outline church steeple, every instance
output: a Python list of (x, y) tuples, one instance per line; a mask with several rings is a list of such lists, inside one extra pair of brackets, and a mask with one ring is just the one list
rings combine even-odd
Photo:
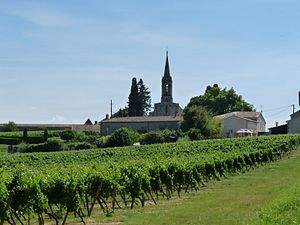
[(164, 77), (170, 77), (169, 61), (168, 58), (168, 51), (166, 51), (166, 60), (164, 73)]
[(166, 53), (166, 60), (165, 64), (164, 75), (162, 79), (162, 91), (161, 102), (167, 102), (171, 103), (173, 102), (172, 93), (172, 78), (170, 74), (169, 62), (168, 57), (168, 50)]

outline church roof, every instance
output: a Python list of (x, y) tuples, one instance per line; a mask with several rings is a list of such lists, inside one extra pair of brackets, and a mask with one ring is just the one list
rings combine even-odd
[(139, 117), (123, 117), (107, 119), (102, 120), (101, 123), (131, 123), (148, 122), (178, 122), (180, 121), (182, 117), (178, 116), (141, 116)]

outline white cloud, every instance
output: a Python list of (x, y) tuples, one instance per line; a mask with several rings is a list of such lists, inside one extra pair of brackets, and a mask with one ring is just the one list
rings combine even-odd
[(51, 120), (51, 121), (55, 123), (56, 122), (64, 122), (66, 120), (64, 116), (60, 115), (54, 115)]
[(44, 27), (60, 27), (64, 28), (65, 27), (69, 27), (72, 23), (72, 22), (71, 18), (62, 13), (54, 11), (46, 10), (40, 9), (42, 10), (17, 10), (12, 12), (12, 15), (23, 18), (24, 19), (32, 23), (37, 26)]

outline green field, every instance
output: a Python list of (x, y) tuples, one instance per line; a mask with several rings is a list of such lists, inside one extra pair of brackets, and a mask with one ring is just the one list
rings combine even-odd
[[(266, 166), (261, 167), (245, 174), (240, 174), (230, 177), (219, 182), (212, 182), (198, 192), (194, 192), (184, 196), (182, 199), (175, 198), (167, 202), (163, 202), (158, 206), (153, 206), (131, 212), (124, 211), (116, 213), (114, 220), (116, 222), (120, 221), (125, 224), (150, 224), (166, 225), (187, 224), (219, 225), (264, 224), (300, 224), (299, 212), (300, 208), (299, 204), (300, 192), (299, 180), (300, 178), (300, 152), (296, 151), (291, 156), (279, 161)], [(293, 217), (299, 219), (292, 223), (287, 219), (285, 209), (277, 209), (274, 214), (273, 208), (269, 209), (274, 204), (278, 204), (277, 201), (282, 202), (286, 192), (290, 193), (292, 188), (292, 194), (297, 193), (294, 199), (298, 199), (298, 208), (294, 207), (294, 211), (288, 211), (289, 214), (293, 213)], [(268, 223), (264, 220), (260, 219), (261, 210), (265, 211), (264, 207), (267, 208), (266, 212), (272, 216), (280, 216), (280, 212), (282, 213), (281, 217), (282, 223), (272, 223), (272, 221)], [(295, 183), (299, 185), (295, 190)]]
[[(143, 146), (50, 153), (42, 153), (3, 155), (0, 159), (0, 219), (4, 222), (20, 221), (28, 223), (25, 219), (29, 217), (36, 223), (38, 219), (40, 224), (57, 221), (79, 222), (80, 220), (91, 221), (128, 221), (128, 224), (155, 224), (200, 224), (207, 219), (216, 220), (202, 224), (239, 224), (252, 218), (259, 207), (264, 206), (261, 199), (259, 190), (264, 190), (263, 196), (274, 191), (285, 190), (286, 186), (279, 185), (291, 185), (285, 180), (280, 180), (275, 177), (263, 177), (254, 174), (267, 167), (260, 166), (279, 160), (296, 148), (300, 147), (300, 136), (296, 135), (267, 137), (214, 140)], [(265, 184), (268, 180), (268, 185), (256, 190), (254, 184)], [(244, 204), (238, 202), (245, 197), (249, 201)], [(287, 178), (287, 176), (279, 172), (279, 177)], [(236, 176), (231, 175), (245, 173), (246, 175)], [(254, 180), (246, 181), (252, 175)], [(228, 222), (225, 215), (229, 215)], [(177, 222), (170, 222), (171, 218)], [(248, 213), (242, 216), (243, 211)], [(271, 171), (272, 176), (276, 173)]]

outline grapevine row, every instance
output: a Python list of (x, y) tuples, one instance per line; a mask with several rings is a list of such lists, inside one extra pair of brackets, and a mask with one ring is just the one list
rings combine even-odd
[[(116, 208), (133, 207), (138, 204), (143, 206), (150, 201), (156, 204), (160, 198), (170, 198), (175, 194), (179, 196), (184, 192), (198, 189), (211, 179), (219, 179), (229, 174), (247, 170), (278, 159), (300, 145), (300, 136), (294, 136), (283, 136), (263, 138), (220, 140), (167, 145), (160, 145), (138, 148), (109, 149), (104, 152), (85, 152), (86, 156), (80, 152), (79, 156), (71, 152), (67, 161), (62, 158), (66, 154), (40, 154), (30, 155), (33, 162), (29, 163), (29, 157), (24, 159), (23, 164), (18, 156), (12, 156), (6, 159), (11, 162), (16, 159), (15, 167), (3, 166), (0, 170), (0, 224), (8, 223), (13, 224), (30, 224), (31, 219), (35, 217), (39, 224), (43, 224), (47, 221), (52, 220), (57, 224), (65, 224), (71, 213), (80, 219), (84, 224), (85, 217), (91, 216), (96, 204), (109, 216)], [(56, 163), (59, 155), (64, 163)], [(39, 161), (44, 158), (44, 167)]]

